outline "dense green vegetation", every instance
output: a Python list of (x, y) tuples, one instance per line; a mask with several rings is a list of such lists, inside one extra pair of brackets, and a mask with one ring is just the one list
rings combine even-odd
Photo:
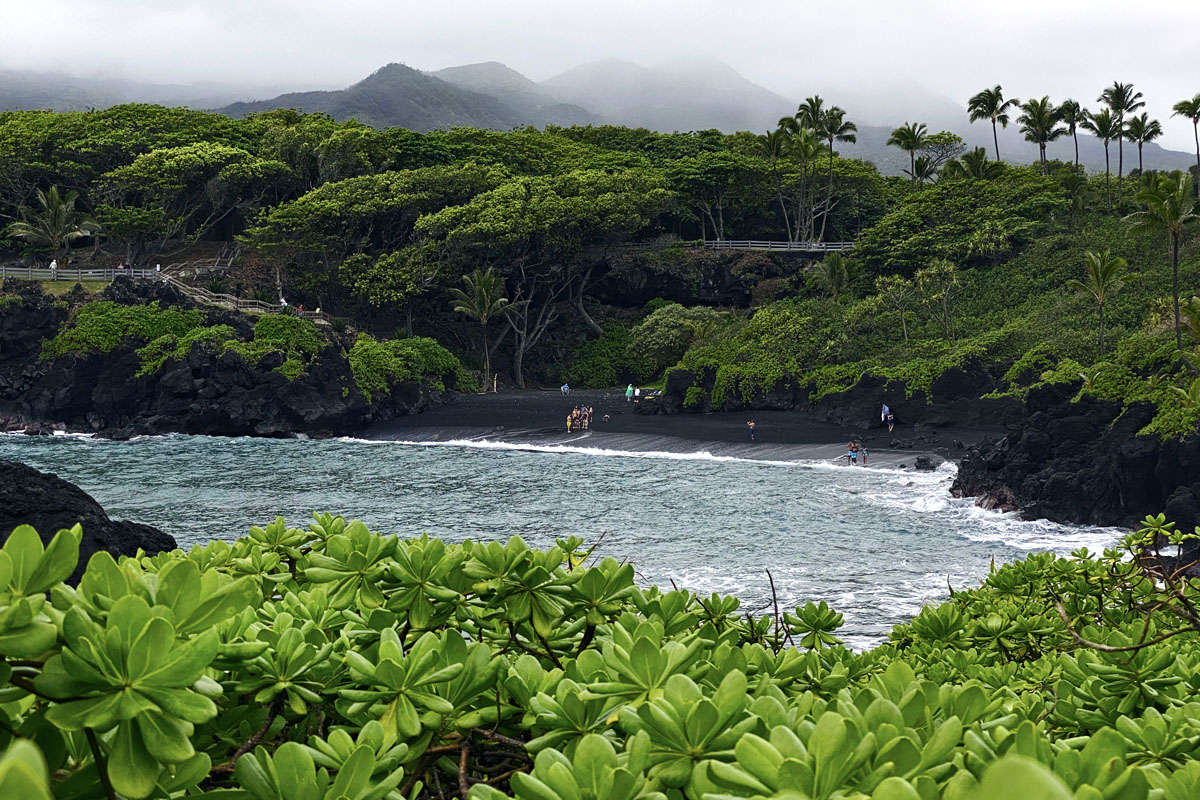
[(926, 608), (872, 651), (851, 652), (837, 638), (844, 618), (821, 602), (766, 617), (749, 613), (733, 598), (637, 586), (632, 565), (594, 558), (577, 538), (537, 552), (515, 537), (506, 543), (387, 538), (339, 517), (316, 515), (307, 529), (287, 528), (282, 518), (239, 539), (136, 559), (95, 554), (76, 588), (62, 583), (77, 561), (81, 530), (60, 531), (46, 548), (28, 525), (15, 530), (0, 552), (0, 785), (4, 797), (254, 799), (547, 798), (786, 798), (888, 800), (999, 800), (1012, 797), (1190, 800), (1200, 794), (1200, 703), (1200, 620), (1195, 611), (1200, 586), (1165, 555), (1187, 540), (1159, 517), (1104, 554), (1037, 555), (994, 569), (979, 588), (955, 591), (948, 602)]
[[(203, 311), (160, 307), (158, 301), (142, 306), (121, 305), (110, 301), (97, 301), (78, 307), (69, 323), (43, 345), (42, 358), (110, 352), (120, 346), (136, 346), (140, 363), (137, 376), (154, 375), (170, 361), (184, 361), (197, 344), (214, 357), (230, 352), (257, 366), (268, 354), (278, 354), (279, 363), (273, 369), (292, 381), (303, 376), (329, 343), (312, 321), (290, 314), (262, 314), (254, 324), (252, 336), (243, 340), (229, 324), (207, 325)], [(472, 387), (457, 358), (435, 341), (422, 336), (379, 343), (367, 334), (361, 334), (346, 353), (355, 383), (369, 402), (375, 393), (388, 393), (397, 383), (413, 381), (441, 391), (449, 387), (466, 391)]]
[[(842, 110), (814, 96), (767, 134), (703, 132), (666, 134), (609, 126), (486, 131), (463, 127), (418, 134), (279, 109), (237, 120), (188, 110), (129, 105), (88, 113), (12, 112), (0, 114), (0, 215), (18, 219), (1, 246), (48, 259), (118, 258), (134, 263), (167, 261), (200, 241), (239, 242), (247, 257), (221, 286), (271, 300), (281, 288), (289, 299), (383, 330), (433, 338), (484, 374), (521, 387), (527, 381), (593, 386), (654, 381), (676, 365), (704, 376), (688, 397), (690, 407), (728, 408), (784, 386), (808, 386), (814, 399), (873, 373), (924, 390), (949, 366), (980, 358), (1001, 375), (1035, 348), (1053, 377), (1127, 370), (1119, 400), (1153, 399), (1163, 412), (1152, 428), (1162, 434), (1189, 433), (1195, 418), (1187, 402), (1199, 329), (1187, 320), (1188, 298), (1199, 292), (1195, 210), (1185, 180), (1124, 167), (1122, 144), (1149, 142), (1163, 125), (1138, 114), (1140, 94), (1118, 82), (1102, 91), (1095, 113), (1074, 101), (1014, 100), (994, 86), (971, 98), (971, 116), (995, 127), (1015, 122), (1031, 142), (1029, 167), (990, 161), (983, 147), (969, 153), (954, 135), (911, 122), (895, 130), (889, 143), (910, 155), (908, 177), (883, 178), (871, 164), (837, 155), (838, 142), (853, 141), (855, 126)], [(807, 256), (714, 253), (687, 246), (699, 239), (855, 241), (855, 250), (816, 262)], [(1115, 145), (1116, 170), (1089, 177), (1077, 165), (1046, 160), (1044, 143), (1083, 132)], [(1175, 327), (1177, 354), (1153, 364), (1119, 361), (1126, 339), (1157, 339)], [(1119, 289), (1097, 295), (1088, 283), (1087, 252), (1126, 262)], [(369, 381), (410, 371), (385, 347), (355, 358)], [(1177, 124), (1198, 123), (1190, 100), (1176, 105)], [(300, 374), (308, 357), (303, 348), (288, 356), (288, 374)], [(158, 345), (153, 361), (188, 344), (174, 340)]]

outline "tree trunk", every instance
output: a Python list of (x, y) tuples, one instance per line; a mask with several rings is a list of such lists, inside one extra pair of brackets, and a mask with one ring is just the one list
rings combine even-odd
[(996, 120), (994, 117), (992, 120), (993, 127), (994, 143), (996, 155), (996, 160), (1000, 162), (1000, 156), (998, 146), (998, 137), (996, 125)]
[(1178, 263), (1179, 259), (1180, 237), (1178, 233), (1171, 232), (1172, 247), (1173, 287), (1174, 315), (1175, 330), (1178, 350), (1182, 350), (1182, 344), (1180, 320), (1179, 279), (1179, 274)]
[(833, 137), (830, 137), (829, 144), (830, 151), (828, 177), (826, 204), (822, 216), (821, 228), (816, 241), (824, 241), (827, 221), (832, 208), (832, 194), (833, 172), (834, 155), (833, 146)]
[(910, 183), (915, 184), (916, 179), (915, 172), (915, 150), (910, 150)]
[(1200, 123), (1194, 122), (1194, 136), (1196, 144), (1197, 166), (1197, 173), (1194, 182), (1194, 193), (1200, 198)]
[(901, 318), (903, 335), (905, 343), (908, 343), (909, 340), (907, 332), (906, 317), (906, 310), (903, 308), (899, 309)]
[(1043, 175), (1047, 175), (1046, 142), (1039, 142), (1039, 148), (1041, 171)]
[(517, 346), (514, 352), (513, 363), (514, 379), (519, 389), (525, 389), (522, 369), (524, 350), (519, 339)]
[(1139, 141), (1138, 144), (1139, 173), (1140, 175), (1143, 171), (1143, 142)]
[(487, 334), (487, 326), (485, 321), (481, 326), (482, 328), (483, 351), (484, 359), (484, 381), (483, 390), (486, 394), (490, 381), (490, 359)]
[(1102, 301), (1099, 305), (1099, 351), (1102, 358), (1104, 354), (1104, 305)]
[(1075, 157), (1074, 164), (1077, 169), (1079, 165), (1079, 157), (1078, 138), (1077, 133), (1072, 129), (1072, 134), (1074, 142)]
[(1118, 128), (1119, 132), (1118, 143), (1119, 156), (1118, 167), (1118, 212), (1123, 200), (1123, 142), (1124, 138), (1123, 115), (1118, 118)]
[(788, 212), (783, 198), (781, 180), (776, 166), (773, 162), (772, 166), (777, 188), (777, 198), (780, 205), (784, 220), (787, 233), (788, 241), (790, 242), (794, 241)]
[(1105, 149), (1106, 171), (1106, 201), (1107, 205), (1110, 210), (1112, 205), (1111, 200), (1110, 170), (1109, 151), (1109, 143), (1106, 141), (1104, 145)]
[(585, 325), (597, 335), (602, 337), (605, 333), (603, 328), (590, 316), (586, 310), (584, 302), (587, 284), (593, 269), (589, 267), (581, 278), (578, 290), (573, 297), (574, 305)]

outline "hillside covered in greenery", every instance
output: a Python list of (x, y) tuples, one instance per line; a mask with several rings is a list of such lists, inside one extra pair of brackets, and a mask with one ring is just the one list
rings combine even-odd
[(595, 558), (578, 538), (541, 552), (520, 541), (447, 543), (378, 535), (361, 524), (323, 513), (306, 529), (287, 528), (282, 518), (239, 539), (130, 559), (97, 552), (76, 587), (63, 584), (78, 559), (81, 530), (60, 531), (45, 548), (32, 527), (17, 527), (0, 552), (0, 796), (25, 799), (202, 797), (223, 800), (414, 800), (418, 798), (634, 800), (757, 798), (829, 800), (1000, 800), (1013, 797), (1190, 800), (1200, 794), (1197, 587), (1175, 558), (1183, 538), (1159, 517), (1104, 554), (1038, 555), (993, 570), (981, 587), (953, 592), (950, 601), (924, 610), (871, 651), (852, 653), (837, 639), (843, 617), (823, 603), (770, 614), (740, 607), (738, 599), (636, 585), (632, 564)]
[[(13, 112), (0, 114), (0, 214), (14, 219), (1, 246), (45, 262), (171, 264), (214, 242), (240, 248), (234, 267), (198, 277), (215, 288), (271, 301), (279, 296), (379, 329), (435, 338), (470, 365), (511, 385), (570, 383), (591, 386), (660, 381), (675, 367), (695, 376), (683, 406), (694, 410), (751, 407), (773, 392), (800, 386), (812, 402), (870, 375), (904, 382), (909, 392), (926, 390), (951, 366), (981, 363), (995, 379), (988, 392), (1020, 395), (1037, 382), (1078, 382), (1084, 391), (1124, 403), (1147, 399), (1162, 410), (1150, 428), (1165, 435), (1189, 432), (1200, 417), (1193, 352), (1200, 339), (1199, 261), (1194, 236), (1194, 182), (1133, 168), (1135, 147), (1154, 137), (1153, 119), (1135, 123), (1137, 100), (1128, 84), (1113, 84), (1107, 108), (1092, 114), (1034, 98), (1014, 108), (997, 87), (972, 98), (972, 112), (985, 121), (1012, 116), (1030, 141), (1030, 167), (1004, 164), (916, 123), (895, 130), (892, 144), (910, 159), (910, 177), (883, 177), (870, 163), (838, 156), (838, 143), (854, 140), (855, 126), (842, 110), (814, 97), (768, 134), (661, 133), (616, 127), (521, 129), (503, 133), (465, 128), (416, 133), (279, 110), (239, 118), (149, 106), (126, 106), (90, 113)], [(1092, 132), (1120, 154), (1116, 170), (1089, 176), (1074, 164), (1044, 160), (1044, 141)], [(696, 244), (737, 239), (855, 243), (852, 252), (827, 256), (704, 249)], [(1200, 118), (1182, 100), (1176, 125)]]

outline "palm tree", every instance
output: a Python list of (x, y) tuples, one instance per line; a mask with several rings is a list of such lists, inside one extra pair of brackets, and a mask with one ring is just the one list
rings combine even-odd
[(818, 128), (821, 120), (824, 115), (824, 101), (818, 94), (808, 98), (800, 104), (794, 117), (801, 127), (806, 127), (814, 130)]
[(783, 199), (782, 180), (778, 167), (778, 163), (786, 154), (788, 147), (789, 135), (784, 126), (757, 136), (756, 140), (759, 152), (767, 161), (770, 166), (776, 184), (777, 198), (783, 215), (789, 243), (793, 241), (791, 225), (787, 209)]
[(1161, 125), (1157, 120), (1149, 119), (1147, 113), (1143, 112), (1139, 115), (1130, 118), (1125, 127), (1125, 138), (1137, 144), (1139, 165), (1139, 173), (1143, 173), (1143, 145), (1161, 136), (1163, 132)]
[(927, 182), (933, 182), (937, 177), (938, 172), (937, 168), (929, 158), (924, 155), (915, 159), (912, 171), (904, 171), (910, 175), (910, 179), (922, 186)]
[(848, 286), (851, 281), (851, 271), (849, 262), (839, 253), (834, 252), (827, 255), (813, 270), (816, 281), (825, 291), (829, 293), (835, 303), (838, 301), (840, 295)]
[(1111, 86), (1102, 91), (1097, 101), (1106, 103), (1115, 116), (1118, 134), (1119, 163), (1118, 168), (1118, 204), (1120, 204), (1122, 191), (1121, 182), (1123, 175), (1123, 137), (1126, 115), (1144, 106), (1141, 92), (1134, 92), (1133, 85), (1114, 82)]
[(990, 119), (993, 129), (994, 142), (996, 153), (996, 161), (1000, 160), (998, 145), (997, 123), (1006, 128), (1009, 121), (1008, 109), (1018, 105), (1019, 101), (1015, 98), (1004, 101), (1002, 86), (997, 85), (993, 88), (984, 90), (971, 97), (968, 103), (969, 118), (971, 122), (986, 119)]
[(1066, 132), (1073, 137), (1075, 154), (1074, 165), (1079, 167), (1079, 154), (1077, 130), (1088, 117), (1090, 113), (1076, 101), (1072, 99), (1067, 99), (1058, 108), (1059, 118), (1066, 126)]
[(1105, 182), (1107, 202), (1111, 209), (1111, 200), (1109, 146), (1113, 139), (1119, 139), (1121, 134), (1121, 126), (1116, 118), (1107, 107), (1098, 112), (1090, 114), (1081, 124), (1084, 129), (1092, 133), (1103, 141), (1105, 153), (1106, 173), (1106, 182)]
[(1173, 277), (1172, 286), (1177, 349), (1182, 349), (1180, 320), (1179, 279), (1179, 256), (1180, 244), (1185, 227), (1200, 220), (1200, 202), (1193, 193), (1192, 177), (1177, 170), (1171, 173), (1158, 175), (1158, 186), (1144, 188), (1136, 194), (1135, 199), (1146, 206), (1145, 210), (1132, 213), (1123, 219), (1131, 224), (1131, 231), (1138, 233), (1166, 233), (1169, 240), (1171, 250)]
[[(831, 209), (832, 195), (834, 152), (834, 141), (855, 143), (857, 128), (854, 123), (845, 120), (845, 111), (837, 106), (832, 106), (822, 114), (815, 129), (818, 135), (827, 141), (829, 152), (829, 160), (828, 183), (825, 214), (822, 219), (821, 231), (817, 240), (823, 239), (825, 227)], [(819, 100), (819, 98), (809, 98), (813, 100)]]
[(1000, 176), (1004, 171), (1005, 167), (1002, 162), (988, 160), (985, 148), (981, 147), (976, 147), (958, 159), (954, 159), (944, 165), (941, 171), (942, 177), (947, 179), (958, 178), (970, 178), (978, 180), (991, 180)]
[(467, 287), (467, 292), (453, 287), (449, 290), (454, 311), (465, 314), (473, 319), (478, 320), (482, 327), (482, 333), (484, 364), (484, 391), (490, 384), (490, 352), (487, 334), (487, 326), (490, 319), (504, 312), (510, 305), (508, 299), (500, 296), (504, 289), (503, 279), (490, 267), (486, 270), (477, 269), (469, 275), (463, 275), (463, 281)]
[(1104, 306), (1107, 299), (1118, 292), (1125, 284), (1128, 274), (1128, 265), (1124, 258), (1111, 256), (1108, 249), (1101, 253), (1090, 251), (1085, 252), (1085, 281), (1071, 280), (1067, 282), (1066, 287), (1080, 295), (1093, 297), (1098, 304), (1099, 318), (1099, 352), (1102, 357), (1104, 353)]
[(896, 146), (910, 154), (910, 175), (915, 181), (915, 154), (924, 144), (928, 135), (927, 126), (923, 123), (915, 123), (907, 122), (902, 126), (894, 129), (886, 143), (889, 146)]
[(61, 253), (63, 266), (68, 263), (71, 243), (81, 238), (92, 236), (99, 232), (101, 226), (88, 215), (75, 208), (79, 194), (72, 189), (61, 195), (57, 185), (47, 191), (37, 190), (37, 198), (40, 208), (35, 210), (25, 206), (19, 208), (21, 219), (8, 225), (4, 230), (7, 235), (51, 250), (56, 257)]
[(1200, 92), (1190, 99), (1177, 102), (1173, 107), (1173, 116), (1181, 116), (1190, 119), (1193, 123), (1196, 146), (1197, 170), (1195, 188), (1200, 192)]
[(1038, 143), (1041, 168), (1043, 174), (1047, 173), (1046, 156), (1047, 144), (1065, 134), (1067, 129), (1059, 126), (1060, 117), (1059, 110), (1050, 101), (1048, 95), (1038, 99), (1029, 99), (1020, 106), (1022, 113), (1017, 120), (1020, 125), (1020, 132), (1024, 133), (1026, 141)]

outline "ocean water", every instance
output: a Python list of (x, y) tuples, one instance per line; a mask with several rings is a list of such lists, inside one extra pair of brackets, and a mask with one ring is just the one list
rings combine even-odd
[(929, 474), (817, 461), (762, 461), (694, 452), (639, 452), (580, 446), (533, 446), (484, 441), (402, 442), (394, 441), (215, 438), (174, 435), (116, 442), (79, 436), (31, 437), (0, 434), (0, 458), (18, 460), (76, 483), (98, 500), (112, 517), (149, 523), (171, 533), (183, 548), (215, 539), (231, 540), (281, 514), (294, 526), (306, 525), (312, 511), (329, 511), (362, 520), (378, 532), (410, 537), (424, 532), (450, 540), (503, 540), (516, 533), (535, 546), (550, 546), (556, 537), (575, 534), (598, 544), (597, 555), (633, 561), (639, 581), (739, 596), (745, 610), (762, 611), (771, 606), (770, 570), (782, 609), (824, 599), (847, 616), (843, 637), (850, 646), (867, 647), (884, 639), (889, 628), (948, 596), (948, 587), (975, 586), (991, 565), (1047, 549), (1064, 554), (1083, 545), (1098, 550), (1120, 538), (1116, 530), (1065, 526), (985, 511), (948, 495), (955, 468), (949, 463)]

